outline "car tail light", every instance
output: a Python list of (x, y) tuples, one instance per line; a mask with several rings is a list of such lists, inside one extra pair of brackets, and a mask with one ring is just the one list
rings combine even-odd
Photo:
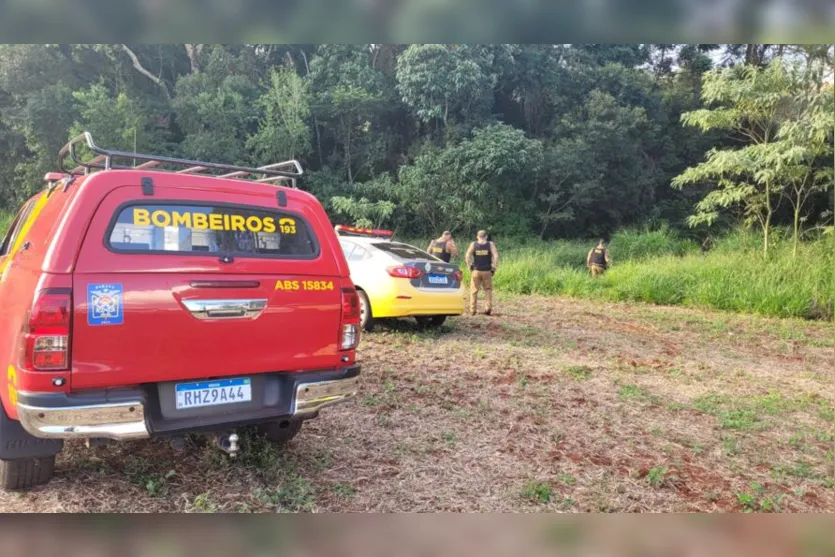
[(342, 350), (353, 350), (358, 346), (360, 338), (360, 332), (359, 328), (361, 315), (359, 295), (354, 288), (342, 288), (342, 318), (340, 348)]
[(453, 273), (453, 277), (455, 281), (459, 281), (459, 282), (463, 280), (463, 273), (461, 270), (457, 270)]
[(418, 279), (423, 276), (423, 272), (419, 269), (414, 267), (404, 266), (398, 266), (394, 267), (389, 267), (387, 270), (389, 275), (393, 277), (398, 278)]
[(31, 370), (69, 370), (69, 352), (71, 328), (72, 298), (70, 289), (48, 289), (39, 292), (36, 296), (24, 327), (22, 339), (23, 358), (23, 368)]

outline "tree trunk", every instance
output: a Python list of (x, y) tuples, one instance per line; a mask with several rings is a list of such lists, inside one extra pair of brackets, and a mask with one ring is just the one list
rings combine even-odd
[(202, 50), (203, 44), (184, 44), (190, 63), (191, 73), (199, 73), (198, 56)]
[(800, 200), (798, 199), (794, 207), (793, 224), (793, 258), (796, 258), (799, 241), (800, 213)]
[(449, 109), (449, 105), (448, 98), (445, 98), (445, 105), (443, 121), (445, 129), (447, 127), (448, 113)]
[(310, 71), (308, 60), (303, 48), (300, 49), (300, 50), (305, 66), (306, 71), (306, 75), (309, 75)]
[(754, 53), (756, 45), (754, 44), (750, 43), (746, 45), (745, 64), (753, 64)]
[(345, 163), (347, 171), (347, 175), (349, 184), (353, 184), (353, 180), (351, 164), (351, 133), (350, 126), (346, 125), (345, 156)]
[(322, 151), (321, 136), (319, 127), (318, 119), (314, 112), (314, 125), (316, 134), (318, 159), (319, 163), (319, 168), (322, 169), (323, 165), (323, 158)]
[(766, 202), (766, 216), (763, 225), (764, 244), (763, 249), (764, 258), (768, 259), (768, 254), (770, 226), (773, 210), (771, 203), (771, 192), (770, 183), (766, 182), (765, 188)]
[(163, 79), (153, 74), (142, 65), (137, 55), (125, 44), (121, 44), (122, 49), (127, 53), (131, 60), (133, 67), (140, 73), (145, 76), (159, 86), (167, 99), (171, 100), (171, 95), (167, 85)]
[(550, 208), (548, 213), (546, 213), (545, 217), (543, 220), (543, 225), (539, 236), (540, 240), (544, 240), (544, 235), (547, 230), (547, 227), (549, 223), (548, 220), (549, 215), (550, 217)]

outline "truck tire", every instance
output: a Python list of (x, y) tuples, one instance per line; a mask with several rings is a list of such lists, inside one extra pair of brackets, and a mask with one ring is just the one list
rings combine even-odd
[(369, 299), (363, 290), (357, 290), (360, 299), (361, 321), (361, 329), (367, 332), (371, 332), (374, 327), (374, 319)]
[(435, 316), (424, 316), (416, 317), (419, 326), (423, 328), (428, 328), (430, 329), (439, 328), (445, 323), (447, 316), (443, 315), (437, 315)]
[(7, 460), (0, 460), (0, 487), (5, 490), (14, 491), (28, 490), (38, 485), (46, 484), (52, 477), (54, 472), (55, 456)]
[(267, 440), (280, 446), (284, 446), (297, 436), (301, 429), (303, 421), (282, 421), (280, 422), (271, 422), (260, 426), (260, 430)]

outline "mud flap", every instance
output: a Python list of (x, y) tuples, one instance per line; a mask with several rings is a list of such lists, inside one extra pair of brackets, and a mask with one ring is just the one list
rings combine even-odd
[(43, 439), (35, 437), (26, 432), (20, 423), (9, 418), (0, 403), (0, 460), (9, 460), (44, 457), (50, 457), (55, 455), (63, 449), (63, 440), (57, 439)]

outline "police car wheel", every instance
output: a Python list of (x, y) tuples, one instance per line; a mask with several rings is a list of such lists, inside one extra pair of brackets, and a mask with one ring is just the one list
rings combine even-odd
[(441, 315), (435, 316), (424, 316), (416, 317), (419, 326), (425, 328), (439, 328), (445, 323), (447, 316)]
[(360, 301), (360, 306), (361, 326), (363, 330), (369, 332), (373, 330), (374, 324), (374, 320), (369, 300), (365, 292), (361, 290), (358, 290)]
[(301, 429), (303, 421), (285, 421), (279, 422), (272, 422), (260, 425), (259, 428), (261, 432), (267, 440), (280, 446), (282, 446), (290, 442), (293, 438), (297, 436)]

